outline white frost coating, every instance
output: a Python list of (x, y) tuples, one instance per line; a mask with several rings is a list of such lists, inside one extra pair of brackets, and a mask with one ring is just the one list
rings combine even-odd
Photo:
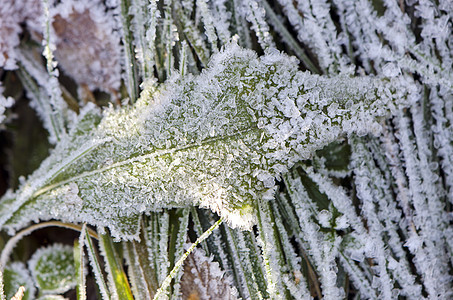
[[(345, 134), (379, 133), (379, 119), (388, 115), (407, 100), (408, 87), (399, 85), (397, 80), (340, 77), (328, 78), (297, 71), (295, 59), (270, 49), (259, 59), (252, 50), (245, 50), (233, 43), (212, 58), (208, 68), (198, 77), (173, 78), (160, 93), (154, 93), (152, 99), (146, 95), (132, 108), (127, 107), (120, 110), (108, 110), (98, 126), (94, 117), (92, 122), (81, 123), (82, 128), (74, 130), (70, 142), (61, 143), (18, 193), (16, 201), (5, 206), (10, 210), (2, 215), (1, 225), (10, 217), (8, 228), (20, 228), (30, 220), (57, 218), (71, 222), (87, 222), (93, 225), (108, 226), (115, 237), (136, 237), (139, 215), (164, 208), (196, 205), (209, 208), (220, 215), (233, 227), (250, 228), (255, 222), (256, 199), (272, 199), (275, 188), (275, 180), (298, 160), (310, 158), (312, 153)], [(78, 186), (78, 195), (83, 201), (82, 208), (76, 212), (63, 207), (65, 186), (72, 182)], [(21, 204), (27, 213), (14, 214)]]
[(10, 279), (10, 283), (12, 286), (13, 290), (5, 291), (7, 299), (9, 299), (14, 296), (19, 286), (25, 286), (29, 299), (33, 298), (36, 292), (35, 284), (31, 276), (29, 271), (24, 263), (20, 262), (14, 262), (7, 265), (3, 272), (3, 276), (5, 273), (9, 273)]
[(6, 116), (4, 115), (7, 108), (11, 107), (14, 103), (14, 99), (11, 97), (5, 97), (3, 96), (3, 92), (4, 88), (2, 86), (0, 81), (0, 124), (5, 120)]
[[(218, 299), (232, 300), (237, 299), (237, 291), (233, 285), (233, 281), (220, 267), (218, 263), (213, 261), (213, 258), (205, 255), (201, 249), (197, 248), (187, 258), (184, 263), (184, 273), (180, 282), (182, 299), (189, 299), (195, 295), (201, 300)], [(187, 248), (192, 244), (188, 244), (185, 248)]]
[(158, 278), (157, 277), (160, 286), (167, 276), (170, 266), (170, 262), (168, 256), (169, 235), (170, 219), (168, 212), (164, 211), (164, 212), (157, 214), (157, 218), (155, 220), (155, 232), (157, 238), (153, 240), (158, 242), (156, 249), (156, 256), (155, 260), (157, 268)]
[(208, 8), (207, 1), (205, 0), (196, 0), (196, 4), (204, 24), (205, 32), (206, 35), (211, 45), (214, 54), (218, 51), (218, 45), (217, 41), (218, 37), (215, 30), (213, 16), (211, 12)]
[[(316, 205), (309, 197), (305, 188), (302, 183), (301, 179), (291, 175), (285, 176), (285, 183), (289, 186), (288, 193), (292, 200), (298, 220), (300, 228), (300, 239), (306, 242), (307, 246), (307, 251), (310, 256), (312, 262), (316, 268), (318, 273), (322, 289), (323, 295), (325, 299), (340, 299), (344, 298), (344, 290), (337, 287), (337, 276), (336, 274), (337, 268), (335, 260), (338, 255), (338, 248), (341, 241), (339, 237), (328, 236), (321, 232), (319, 226), (313, 221), (311, 212)], [(369, 297), (371, 293), (364, 293), (365, 296)]]
[(447, 91), (441, 86), (439, 90), (433, 89), (430, 94), (431, 106), (431, 110), (435, 121), (431, 128), (433, 135), (433, 145), (437, 150), (439, 155), (442, 159), (440, 163), (442, 170), (446, 174), (445, 178), (447, 189), (447, 198), (453, 205), (453, 156), (452, 158), (453, 150), (453, 128), (447, 125), (449, 121), (448, 117), (452, 112), (453, 93)]
[(20, 3), (13, 1), (2, 1), (0, 8), (0, 67), (9, 70), (17, 68), (16, 62), (16, 58), (15, 49), (19, 44), (19, 35), (22, 30), (20, 24), (22, 20), (20, 16)]
[[(401, 214), (395, 204), (391, 197), (392, 192), (390, 188), (380, 175), (369, 154), (365, 149), (363, 144), (357, 141), (353, 142), (352, 166), (354, 167), (355, 181), (357, 188), (357, 194), (362, 203), (362, 214), (367, 220), (369, 238), (367, 242), (373, 245), (375, 255), (371, 258), (376, 262), (375, 271), (376, 277), (380, 292), (380, 297), (387, 299), (393, 298), (394, 293), (414, 299), (422, 299), (422, 289), (420, 285), (415, 283), (415, 277), (411, 272), (402, 248), (403, 243), (398, 236), (397, 232), (401, 218)], [(391, 237), (387, 242), (391, 247), (391, 250), (399, 256), (394, 258), (389, 250), (386, 246), (385, 236)], [(394, 288), (394, 281), (397, 281), (402, 290)], [(397, 240), (392, 242), (392, 238)]]
[(227, 0), (213, 0), (215, 1), (210, 1), (211, 5), (211, 9), (213, 17), (213, 23), (215, 27), (218, 36), (222, 44), (226, 44), (230, 40), (231, 36), (229, 29), (230, 26), (231, 12), (227, 11), (226, 4)]
[(77, 83), (85, 86), (92, 90), (97, 89), (111, 93), (118, 90), (120, 86), (121, 75), (120, 62), (121, 58), (120, 49), (120, 38), (116, 30), (116, 24), (113, 20), (113, 16), (110, 10), (106, 11), (106, 8), (102, 2), (97, 0), (93, 1), (86, 0), (80, 1), (65, 0), (50, 9), (51, 25), (52, 34), (51, 47), (55, 47), (54, 54), (64, 72), (71, 76)]
[(302, 275), (301, 268), (301, 258), (297, 255), (291, 242), (291, 239), (283, 224), (283, 219), (279, 212), (277, 202), (273, 200), (270, 204), (272, 208), (272, 212), (275, 216), (275, 223), (278, 233), (281, 237), (280, 242), (282, 245), (283, 251), (292, 274), (282, 273), (285, 270), (283, 262), (279, 259), (280, 268), (277, 270), (279, 278), (289, 291), (294, 298), (305, 299), (311, 299), (311, 297), (306, 280)]
[(49, 74), (40, 63), (36, 61), (30, 52), (22, 51), (17, 50), (17, 55), (23, 68), (24, 85), (25, 85), (27, 96), (31, 99), (30, 106), (34, 108), (41, 119), (45, 128), (49, 133), (49, 141), (54, 144), (63, 138), (66, 130), (65, 126), (71, 126), (76, 116), (75, 112), (69, 109), (67, 103), (63, 100), (57, 77), (57, 70), (53, 70), (54, 74)]
[(262, 256), (266, 279), (266, 288), (270, 298), (273, 299), (284, 299), (283, 294), (285, 289), (282, 281), (281, 266), (279, 263), (281, 254), (277, 248), (277, 242), (274, 237), (273, 223), (270, 217), (270, 205), (269, 201), (260, 201), (258, 205), (259, 207), (259, 211), (258, 224), (259, 234), (257, 238), (258, 244), (262, 251)]
[(252, 25), (252, 29), (254, 30), (259, 42), (260, 46), (264, 49), (271, 47), (275, 47), (275, 45), (271, 35), (270, 34), (269, 27), (265, 19), (265, 10), (262, 5), (260, 0), (245, 0), (242, 4), (242, 13), (246, 18)]
[(135, 0), (131, 2), (129, 14), (133, 15), (131, 21), (133, 29), (136, 58), (139, 64), (142, 77), (145, 78), (153, 78), (153, 68), (155, 64), (155, 48), (156, 29), (157, 23), (160, 17), (160, 13), (157, 7), (157, 0), (149, 1)]
[[(425, 168), (422, 171), (419, 167), (425, 163), (424, 160), (423, 148), (419, 148), (412, 142), (413, 136), (411, 130), (409, 130), (409, 120), (399, 112), (396, 125), (398, 129), (398, 137), (400, 141), (400, 146), (405, 162), (412, 203), (414, 207), (414, 215), (413, 219), (414, 225), (418, 230), (418, 235), (414, 235), (405, 243), (411, 252), (417, 253), (414, 257), (414, 261), (418, 271), (422, 274), (428, 294), (432, 297), (436, 297), (439, 295), (451, 295), (450, 283), (453, 277), (448, 272), (449, 250), (444, 246), (449, 237), (446, 235), (445, 226), (442, 221), (444, 217), (443, 205), (439, 205), (437, 195), (433, 199), (429, 196), (432, 188), (425, 185), (423, 178), (425, 172), (431, 172)], [(415, 125), (415, 135), (420, 134), (416, 123)], [(413, 116), (416, 118), (421, 116)], [(431, 270), (427, 272), (424, 270)]]
[(336, 34), (335, 26), (329, 14), (330, 6), (326, 1), (302, 1), (278, 0), (282, 6), (287, 18), (297, 33), (297, 38), (303, 43), (311, 47), (316, 54), (319, 62), (324, 71), (330, 71), (345, 70), (346, 59), (341, 54), (341, 49), (339, 40)]
[[(232, 249), (233, 262), (234, 274), (240, 278), (236, 278), (236, 282), (238, 282), (243, 298), (248, 299), (252, 297), (251, 295), (256, 295), (257, 299), (264, 299), (261, 291), (258, 285), (265, 286), (265, 281), (262, 275), (264, 272), (261, 257), (253, 256), (256, 245), (251, 240), (249, 232), (243, 232), (225, 227), (226, 239), (229, 244), (234, 245)], [(254, 267), (260, 268), (258, 270)], [(258, 265), (257, 262), (261, 262)]]
[(47, 294), (56, 293), (54, 294), (64, 293), (76, 286), (76, 273), (73, 258), (73, 247), (60, 244), (52, 244), (51, 246), (39, 248), (33, 255), (28, 262), (28, 267), (35, 282), (41, 293)]

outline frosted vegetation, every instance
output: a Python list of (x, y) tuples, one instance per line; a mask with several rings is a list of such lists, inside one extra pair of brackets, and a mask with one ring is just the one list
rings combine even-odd
[[(39, 161), (33, 169), (19, 171), (13, 161), (22, 154), (6, 143), (0, 150), (7, 154), (0, 166), (9, 172), (9, 188), (0, 199), (0, 275), (0, 299), (62, 299), (76, 296), (81, 299), (161, 299), (449, 299), (453, 297), (453, 67), (452, 1), (340, 0), (148, 0), (59, 0), (3, 1), (0, 10), (0, 130), (22, 140), (48, 154), (21, 158), (21, 163)], [(57, 226), (80, 233), (72, 246), (57, 243), (22, 253), (27, 234)], [(14, 125), (28, 117), (17, 109), (24, 100), (33, 108), (49, 140), (33, 142)]]

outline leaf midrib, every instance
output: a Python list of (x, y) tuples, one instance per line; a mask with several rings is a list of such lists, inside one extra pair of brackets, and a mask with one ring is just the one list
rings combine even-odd
[(255, 132), (259, 132), (263, 130), (257, 127), (257, 124), (253, 123), (251, 127), (246, 129), (240, 130), (232, 134), (228, 135), (210, 138), (204, 140), (200, 143), (192, 143), (188, 145), (181, 147), (177, 147), (170, 149), (160, 150), (154, 151), (151, 153), (144, 154), (127, 159), (123, 161), (117, 162), (104, 167), (89, 171), (86, 171), (81, 174), (47, 186), (36, 191), (30, 198), (35, 198), (53, 189), (83, 178), (95, 175), (106, 171), (112, 169), (148, 159), (158, 157), (191, 149), (192, 148), (213, 144), (219, 141), (225, 141), (229, 139), (234, 138), (240, 135), (247, 134)]

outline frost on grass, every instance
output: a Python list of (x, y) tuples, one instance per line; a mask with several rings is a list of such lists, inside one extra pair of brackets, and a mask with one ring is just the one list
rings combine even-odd
[(41, 293), (47, 294), (52, 293), (64, 293), (72, 288), (74, 288), (76, 284), (76, 273), (73, 255), (73, 251), (72, 247), (59, 244), (55, 244), (48, 247), (38, 249), (31, 258), (28, 263), (33, 278)]
[(233, 285), (233, 280), (222, 271), (218, 263), (213, 261), (213, 258), (205, 255), (201, 249), (195, 249), (192, 254), (188, 257), (184, 263), (184, 273), (180, 283), (181, 295), (183, 299), (198, 299), (202, 300), (217, 299), (233, 300), (238, 299), (236, 290)]
[(87, 86), (90, 89), (99, 89), (103, 91), (109, 92), (118, 91), (121, 78), (120, 73), (120, 38), (118, 33), (114, 31), (115, 25), (110, 14), (105, 12), (106, 9), (100, 1), (71, 1), (67, 0), (62, 2), (52, 9), (52, 25), (56, 38), (56, 48), (55, 55), (62, 69), (69, 75), (79, 84)]
[(4, 277), (5, 291), (7, 299), (10, 299), (14, 296), (21, 286), (25, 286), (25, 291), (24, 295), (22, 299), (27, 300), (33, 299), (36, 291), (35, 285), (29, 272), (24, 263), (20, 262), (15, 262), (10, 264), (5, 268), (4, 273)]
[(297, 61), (270, 48), (260, 59), (252, 50), (245, 50), (233, 43), (213, 57), (207, 69), (201, 75), (172, 78), (160, 91), (146, 91), (135, 106), (105, 112), (102, 121), (94, 109), (83, 113), (79, 122), (67, 139), (58, 144), (52, 154), (15, 194), (9, 192), (0, 203), (0, 225), (14, 230), (22, 227), (32, 220), (59, 219), (70, 222), (87, 222), (93, 225), (109, 227), (113, 236), (126, 239), (137, 238), (140, 215), (165, 208), (195, 205), (208, 208), (225, 218), (230, 226), (248, 229), (256, 222), (256, 200), (273, 198), (276, 179), (296, 162), (310, 157), (312, 153), (345, 134), (379, 132), (379, 119), (387, 116), (408, 98), (410, 85), (377, 78), (322, 77), (297, 70)]
[(19, 10), (19, 5), (18, 5), (11, 1), (2, 1), (0, 8), (0, 68), (9, 69), (16, 69), (16, 60), (15, 49), (19, 44), (19, 34), (22, 32), (20, 24), (21, 20)]
[(4, 89), (0, 81), (0, 124), (6, 119), (5, 112), (7, 108), (11, 107), (14, 103), (14, 99), (11, 97), (4, 97), (3, 95), (3, 91)]

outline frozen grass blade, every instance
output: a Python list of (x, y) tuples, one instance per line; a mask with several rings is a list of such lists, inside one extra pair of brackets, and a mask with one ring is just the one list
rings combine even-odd
[(113, 299), (120, 300), (132, 300), (134, 299), (128, 282), (127, 277), (122, 267), (122, 263), (120, 258), (116, 250), (111, 237), (107, 234), (101, 234), (99, 237), (100, 246), (105, 260), (109, 283), (111, 290), (111, 295)]
[(0, 265), (0, 300), (6, 300), (5, 292), (4, 290), (3, 271), (4, 267)]
[(245, 0), (243, 3), (243, 8), (246, 19), (252, 24), (251, 28), (254, 30), (257, 37), (260, 45), (263, 50), (270, 47), (275, 49), (275, 44), (271, 35), (269, 27), (265, 19), (265, 10), (262, 5), (261, 1), (253, 0)]
[[(18, 74), (28, 94), (32, 101), (32, 105), (42, 120), (45, 128), (49, 131), (49, 140), (51, 143), (55, 143), (59, 141), (65, 133), (66, 129), (64, 127), (68, 120), (64, 121), (64, 114), (73, 114), (67, 111), (67, 106), (61, 95), (61, 91), (59, 92), (58, 101), (51, 99), (56, 96), (51, 94), (50, 95), (47, 84), (53, 80), (52, 76), (48, 74), (42, 66), (32, 59), (29, 52), (22, 51), (18, 53), (20, 60)], [(56, 106), (60, 106), (57, 110)]]
[(139, 92), (139, 86), (138, 69), (137, 64), (135, 58), (135, 53), (133, 45), (133, 38), (131, 30), (132, 26), (131, 18), (129, 15), (130, 5), (130, 0), (119, 0), (121, 8), (121, 12), (122, 30), (123, 35), (122, 37), (124, 49), (125, 61), (124, 67), (126, 72), (126, 83), (127, 89), (131, 103), (135, 103), (138, 98)]
[(134, 52), (135, 50), (137, 60), (140, 66), (141, 76), (143, 81), (154, 77), (155, 55), (155, 43), (157, 22), (160, 16), (157, 6), (157, 1), (155, 0), (150, 1), (136, 0), (131, 0), (130, 5), (130, 12), (132, 16), (131, 24), (133, 29), (132, 31), (134, 35)]
[(286, 219), (281, 215), (278, 205), (275, 200), (269, 203), (271, 212), (274, 216), (273, 220), (275, 225), (274, 228), (274, 239), (279, 242), (274, 244), (279, 248), (280, 253), (278, 271), (281, 275), (281, 278), (279, 278), (286, 287), (289, 294), (287, 294), (287, 298), (294, 297), (292, 298), (308, 299), (312, 299), (305, 279), (300, 272), (301, 268), (300, 262), (301, 260), (291, 243), (291, 239), (289, 234), (283, 223)]
[(281, 267), (282, 253), (277, 241), (275, 239), (273, 226), (274, 222), (268, 202), (261, 201), (259, 202), (258, 217), (258, 227), (259, 231), (258, 240), (260, 246), (262, 250), (262, 262), (264, 266), (267, 286), (267, 291), (271, 299), (282, 299), (284, 296), (286, 291), (282, 285), (281, 278), (282, 280)]
[(210, 236), (210, 234), (221, 225), (224, 219), (221, 218), (214, 224), (195, 241), (184, 254), (175, 264), (175, 265), (171, 271), (165, 279), (158, 290), (154, 296), (154, 299), (160, 299), (160, 298), (168, 287), (169, 287), (172, 280), (176, 276), (183, 264), (185, 259), (188, 257), (197, 246), (200, 243)]
[(62, 97), (58, 79), (58, 69), (56, 69), (57, 64), (54, 60), (53, 52), (55, 47), (51, 30), (51, 18), (50, 13), (49, 0), (42, 0), (44, 12), (44, 26), (43, 30), (44, 36), (43, 43), (44, 47), (43, 54), (46, 59), (46, 63), (47, 71), (50, 77), (47, 83), (43, 87), (47, 90), (52, 110), (47, 110), (45, 111), (54, 117), (52, 124), (53, 124), (54, 131), (50, 141), (54, 143), (60, 141), (66, 134), (65, 119), (63, 110), (67, 107)]
[(292, 50), (299, 60), (301, 60), (304, 65), (307, 69), (313, 73), (317, 74), (321, 74), (321, 72), (314, 62), (310, 59), (303, 48), (299, 45), (297, 40), (293, 37), (286, 27), (283, 24), (281, 20), (281, 16), (277, 15), (273, 9), (266, 0), (262, 2), (269, 20), (270, 25), (272, 25), (274, 29), (281, 37), (284, 43), (286, 43), (289, 47)]
[(226, 236), (226, 240), (229, 245), (233, 271), (241, 289), (244, 298), (259, 299), (266, 299), (269, 297), (267, 293), (267, 285), (265, 276), (266, 274), (255, 236), (249, 232), (243, 232), (225, 227)]
[[(75, 240), (73, 249), (74, 251), (74, 258), (76, 274), (77, 282), (76, 291), (77, 289), (77, 300), (87, 300), (86, 287), (86, 276), (85, 272), (84, 251), (85, 240), (86, 228), (86, 223), (82, 227), (79, 239)], [(86, 238), (90, 238), (89, 236)]]
[[(188, 225), (189, 221), (190, 209), (177, 209), (170, 217), (171, 221), (168, 234), (171, 236), (170, 241), (168, 255), (170, 263), (170, 269), (174, 266), (177, 258), (182, 256), (184, 253), (184, 246), (187, 240)], [(172, 289), (171, 294), (176, 297), (179, 295), (179, 291), (180, 287), (179, 283), (183, 274), (180, 272), (174, 276), (174, 284), (172, 285)]]
[(198, 29), (191, 19), (187, 16), (178, 0), (174, 5), (175, 13), (178, 18), (174, 20), (179, 32), (183, 32), (184, 39), (186, 40), (188, 44), (195, 52), (196, 56), (203, 66), (207, 66), (209, 59), (209, 52), (208, 47), (202, 36), (202, 33)]
[(96, 281), (99, 290), (102, 298), (104, 300), (110, 299), (110, 293), (108, 289), (107, 284), (104, 278), (100, 264), (90, 236), (88, 234), (87, 228), (85, 228), (85, 241), (87, 248), (88, 255), (90, 262)]
[(219, 48), (217, 40), (218, 40), (218, 37), (215, 30), (213, 16), (211, 12), (208, 8), (207, 1), (205, 0), (196, 0), (197, 7), (200, 11), (201, 16), (204, 24), (205, 29), (205, 33), (211, 46), (212, 52), (214, 53), (218, 52)]
[(151, 290), (148, 284), (149, 280), (146, 278), (152, 274), (152, 270), (149, 270), (149, 266), (145, 260), (146, 256), (142, 258), (138, 251), (136, 242), (125, 242), (123, 244), (124, 248), (123, 252), (128, 266), (128, 278), (131, 284), (131, 289), (133, 293), (135, 299), (139, 299), (148, 300), (152, 299), (154, 292), (155, 291)]

